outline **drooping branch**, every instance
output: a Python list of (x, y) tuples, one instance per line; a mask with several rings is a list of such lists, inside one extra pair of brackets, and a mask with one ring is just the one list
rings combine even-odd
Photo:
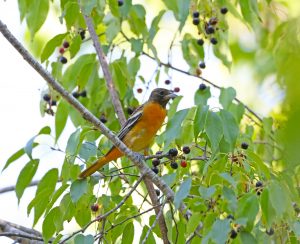
[[(88, 110), (75, 98), (54, 79), (49, 72), (42, 67), (40, 63), (35, 60), (34, 58), (23, 46), (11, 33), (7, 28), (5, 24), (0, 20), (0, 31), (3, 35), (9, 42), (35, 70), (39, 73), (52, 88), (60, 94), (63, 99), (64, 99), (74, 108), (82, 115), (82, 117), (94, 125), (98, 129), (118, 148), (138, 167), (142, 175), (149, 177), (154, 184), (161, 190), (169, 201), (174, 201), (174, 193), (172, 189), (158, 176), (145, 164), (142, 156), (138, 154), (133, 152), (116, 136)], [(183, 214), (185, 218), (189, 219), (191, 212), (187, 209), (186, 205), (182, 203), (180, 206), (179, 211)]]

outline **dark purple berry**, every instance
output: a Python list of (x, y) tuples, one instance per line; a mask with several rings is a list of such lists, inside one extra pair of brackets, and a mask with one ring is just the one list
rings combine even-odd
[(213, 17), (209, 19), (209, 24), (212, 25), (216, 25), (218, 23), (218, 19), (215, 17)]
[(160, 160), (156, 158), (152, 160), (152, 164), (155, 168), (156, 167), (160, 164)]
[(175, 148), (173, 148), (169, 150), (168, 154), (173, 157), (177, 156), (178, 154), (178, 150)]
[(103, 123), (106, 123), (107, 121), (107, 119), (103, 113), (100, 117), (100, 121)]
[(210, 40), (210, 42), (214, 45), (216, 45), (218, 42), (216, 38), (212, 37)]
[(170, 165), (172, 169), (177, 169), (178, 168), (178, 164), (177, 163), (173, 161), (173, 163), (172, 161)]
[(183, 149), (182, 149), (185, 154), (189, 154), (190, 152), (190, 148), (188, 146), (184, 146)]
[(68, 48), (70, 45), (68, 41), (64, 41), (63, 43), (63, 47), (66, 48)]
[(91, 205), (91, 207), (90, 207), (93, 212), (97, 212), (99, 210), (99, 206), (96, 202), (95, 204)]
[(200, 21), (200, 19), (198, 18), (194, 18), (193, 21), (194, 26), (195, 25), (199, 25)]
[(156, 155), (160, 155), (163, 154), (163, 151), (158, 151), (157, 150)]
[(246, 148), (247, 150), (249, 146), (246, 142), (242, 142), (241, 144), (241, 148), (246, 150)]
[(80, 97), (80, 94), (79, 93), (75, 91), (75, 92), (72, 93), (73, 97), (78, 98)]
[(85, 97), (87, 96), (87, 94), (86, 90), (83, 90), (80, 94), (80, 96)]
[(235, 239), (236, 238), (238, 234), (235, 230), (231, 230), (230, 234), (230, 238), (233, 239)]
[(231, 219), (234, 220), (234, 216), (231, 214), (230, 213), (227, 217), (227, 219)]
[(205, 62), (201, 61), (199, 64), (199, 67), (203, 69), (206, 67)]
[(203, 83), (201, 83), (199, 86), (199, 90), (203, 91), (208, 87)]
[(165, 79), (165, 84), (168, 85), (172, 82), (171, 81), (167, 79), (166, 81)]
[(194, 11), (192, 15), (193, 15), (193, 18), (199, 18), (200, 14), (199, 11)]
[(214, 27), (212, 25), (208, 25), (206, 28), (206, 33), (209, 34), (213, 34), (215, 31)]
[(156, 195), (159, 196), (160, 196), (160, 190), (156, 189), (155, 188)]
[(49, 94), (44, 94), (43, 99), (44, 101), (49, 102), (51, 98)]
[(52, 100), (51, 102), (51, 106), (56, 106), (57, 105), (57, 101), (56, 100)]
[(118, 6), (123, 6), (124, 2), (123, 0), (118, 0)]
[(222, 7), (220, 10), (221, 14), (226, 14), (228, 11), (229, 10), (225, 7)]
[(270, 230), (266, 230), (266, 234), (270, 236), (274, 234), (274, 229), (272, 228), (268, 229)]
[(202, 39), (198, 39), (197, 42), (198, 45), (202, 46), (204, 44), (204, 40)]
[(262, 187), (263, 185), (263, 184), (261, 181), (257, 181), (255, 187), (256, 185), (256, 188)]
[(63, 56), (61, 56), (59, 60), (62, 64), (66, 64), (68, 60), (66, 60), (68, 59)]
[(79, 32), (81, 39), (84, 40), (85, 39), (85, 35), (86, 33), (85, 29), (80, 29)]

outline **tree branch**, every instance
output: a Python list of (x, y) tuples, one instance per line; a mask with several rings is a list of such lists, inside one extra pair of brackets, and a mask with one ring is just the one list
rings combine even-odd
[[(82, 115), (82, 117), (94, 125), (98, 129), (123, 153), (138, 167), (142, 175), (147, 175), (151, 180), (164, 194), (168, 200), (173, 201), (174, 199), (174, 193), (172, 189), (158, 176), (146, 165), (142, 157), (138, 154), (133, 152), (116, 136), (88, 110), (75, 98), (66, 90), (52, 77), (50, 73), (43, 68), (34, 58), (10, 32), (0, 19), (0, 31), (3, 35), (10, 43), (35, 70), (39, 73), (52, 88), (60, 94), (63, 99), (64, 99)], [(182, 203), (179, 208), (179, 210), (184, 216), (187, 220), (191, 216), (191, 212), (187, 209), (186, 205)]]
[(106, 83), (106, 85), (109, 91), (114, 108), (119, 120), (122, 126), (126, 121), (126, 118), (118, 95), (115, 88), (114, 83), (112, 79), (111, 73), (109, 71), (108, 62), (107, 64), (106, 58), (100, 43), (98, 40), (98, 37), (95, 30), (93, 25), (92, 20), (90, 17), (83, 14), (86, 23), (90, 34), (101, 66)]

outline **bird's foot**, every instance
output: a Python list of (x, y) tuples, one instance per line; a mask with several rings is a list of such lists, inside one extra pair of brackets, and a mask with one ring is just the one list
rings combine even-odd
[(133, 152), (133, 155), (135, 159), (136, 160), (140, 162), (144, 161), (145, 160), (145, 156), (139, 153), (135, 152)]

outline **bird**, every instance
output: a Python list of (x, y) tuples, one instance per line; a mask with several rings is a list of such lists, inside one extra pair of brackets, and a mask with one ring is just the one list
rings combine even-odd
[[(139, 152), (148, 148), (152, 143), (157, 132), (161, 127), (164, 121), (167, 114), (166, 106), (170, 99), (173, 99), (178, 96), (171, 90), (166, 89), (162, 88), (155, 88), (151, 93), (148, 101), (140, 106), (135, 110), (124, 124), (119, 132), (117, 136), (128, 148), (135, 152)], [(98, 159), (90, 166), (80, 173), (79, 178), (83, 179), (91, 175), (95, 172), (103, 167), (104, 165), (121, 157), (124, 155), (117, 147), (114, 146), (103, 156)]]

